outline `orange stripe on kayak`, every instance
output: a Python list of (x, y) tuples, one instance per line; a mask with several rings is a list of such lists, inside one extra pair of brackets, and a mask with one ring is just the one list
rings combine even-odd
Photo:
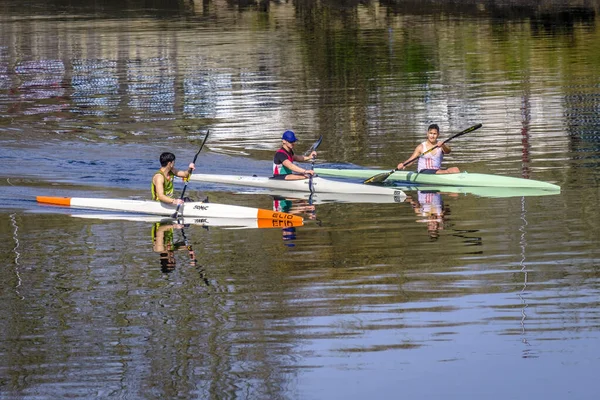
[(37, 202), (41, 203), (57, 205), (66, 206), (70, 206), (71, 200), (71, 198), (65, 197), (53, 197), (37, 196), (36, 198)]
[[(257, 215), (257, 219), (268, 219), (280, 221), (288, 221), (292, 223), (302, 223), (304, 219), (300, 216), (287, 213), (280, 212), (263, 209), (259, 209)], [(286, 225), (281, 225), (284, 226)]]

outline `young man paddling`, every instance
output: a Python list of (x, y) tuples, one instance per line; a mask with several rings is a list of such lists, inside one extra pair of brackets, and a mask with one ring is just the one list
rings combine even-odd
[(165, 152), (160, 155), (159, 161), (160, 159), (161, 168), (154, 174), (151, 187), (152, 199), (158, 201), (168, 204), (178, 205), (184, 202), (182, 199), (174, 199), (173, 196), (174, 189), (173, 180), (175, 176), (183, 178), (187, 178), (189, 175), (189, 169), (193, 170), (195, 167), (194, 163), (189, 164), (188, 170), (182, 171), (178, 170), (174, 167), (175, 161), (175, 155), (169, 152)]
[[(417, 172), (425, 174), (441, 174), (458, 173), (461, 171), (456, 167), (452, 167), (445, 169), (441, 169), (441, 166), (444, 154), (448, 154), (452, 151), (448, 145), (438, 141), (439, 133), (439, 128), (437, 124), (432, 124), (428, 127), (427, 140), (417, 146), (410, 158), (403, 162), (398, 164), (397, 169), (405, 169), (407, 163), (412, 160), (418, 158)], [(423, 154), (433, 148), (436, 148), (426, 154)]]
[[(293, 149), (297, 139), (293, 131), (287, 130), (282, 134), (282, 146), (276, 153), (274, 157), (273, 178), (277, 179), (294, 180), (306, 179), (310, 175), (314, 175), (314, 171), (301, 168), (293, 163), (295, 161), (307, 161), (315, 158), (317, 154), (316, 151), (312, 151), (310, 155), (306, 156), (302, 155), (296, 155)], [(298, 174), (293, 174), (294, 171)]]

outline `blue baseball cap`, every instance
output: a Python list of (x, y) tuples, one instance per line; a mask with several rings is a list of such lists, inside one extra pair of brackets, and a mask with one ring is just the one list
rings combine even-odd
[(283, 133), (282, 140), (286, 140), (288, 142), (292, 143), (297, 141), (297, 139), (293, 131), (289, 130), (288, 130)]

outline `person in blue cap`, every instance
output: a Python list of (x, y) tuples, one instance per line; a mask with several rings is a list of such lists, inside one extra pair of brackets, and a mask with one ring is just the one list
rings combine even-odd
[(273, 174), (273, 178), (278, 179), (294, 180), (305, 179), (310, 175), (314, 175), (314, 171), (305, 169), (294, 164), (294, 161), (307, 161), (315, 158), (317, 154), (316, 151), (312, 151), (310, 155), (306, 156), (302, 155), (296, 155), (293, 150), (297, 139), (293, 131), (287, 129), (282, 136), (282, 146), (276, 153), (274, 157)]

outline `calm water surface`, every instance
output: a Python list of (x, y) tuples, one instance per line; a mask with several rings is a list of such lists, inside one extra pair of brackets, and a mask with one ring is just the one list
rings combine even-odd
[[(0, 290), (0, 398), (207, 398), (280, 399), (383, 398), (595, 399), (598, 395), (596, 372), (600, 363), (599, 136), (600, 85), (598, 2), (523, 2), (518, 7), (486, 2), (368, 2), (364, 3), (272, 2), (113, 2), (76, 6), (60, 1), (1, 1), (0, 6), (0, 244), (3, 269)], [(302, 200), (292, 200), (294, 209), (307, 219), (297, 230), (232, 228), (192, 225), (174, 233), (174, 242), (189, 240), (198, 262), (192, 266), (189, 251), (175, 251), (167, 269), (152, 244), (152, 222), (88, 218), (90, 213), (36, 205), (35, 195), (147, 199), (160, 152), (175, 151), (180, 166), (189, 163), (208, 129), (210, 137), (196, 164), (198, 172), (267, 175), (284, 129), (293, 129), (301, 139), (296, 148), (303, 152), (322, 134), (318, 165), (391, 168), (409, 156), (432, 122), (440, 124), (442, 139), (480, 122), (484, 128), (452, 141), (453, 152), (445, 162), (463, 170), (548, 181), (562, 186), (561, 194), (545, 196), (481, 197), (466, 193), (435, 194), (408, 190), (409, 200), (402, 203), (317, 203), (311, 211)], [(275, 198), (262, 191), (191, 182), (191, 198), (272, 209)]]

